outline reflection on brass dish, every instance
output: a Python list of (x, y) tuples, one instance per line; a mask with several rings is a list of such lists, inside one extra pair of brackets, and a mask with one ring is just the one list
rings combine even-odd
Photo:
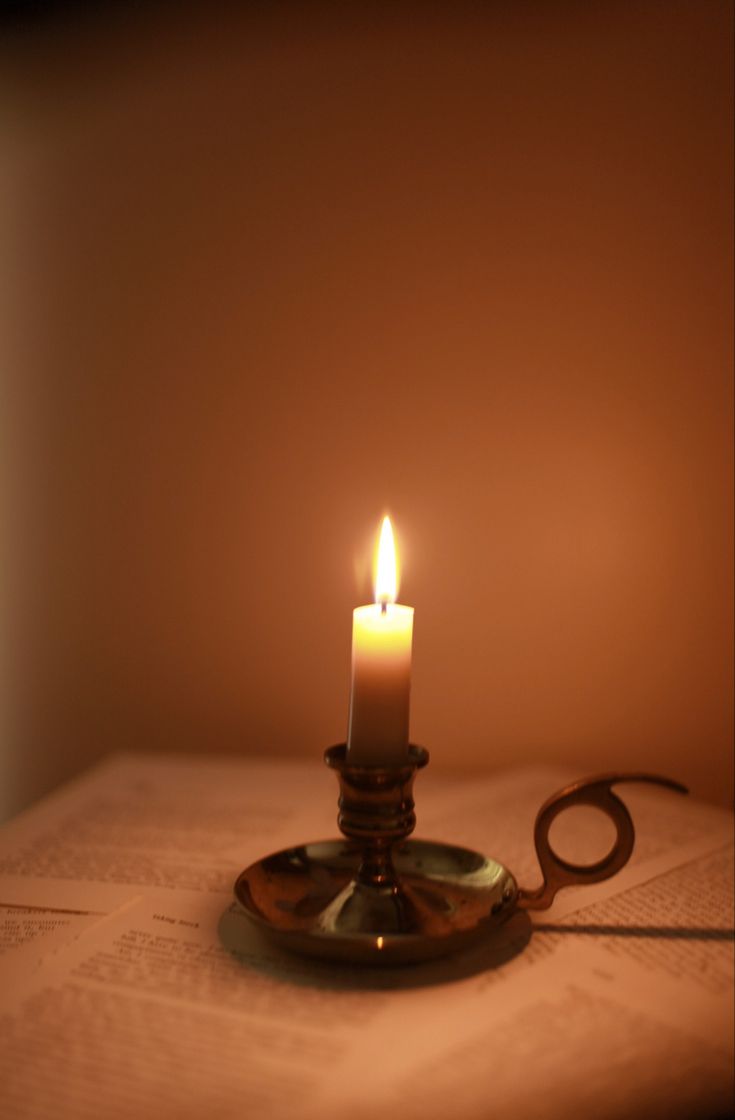
[(396, 881), (379, 885), (363, 882), (359, 874), (361, 851), (351, 842), (329, 841), (300, 846), (271, 855), (248, 868), (238, 879), (234, 891), (250, 917), (284, 948), (328, 958), (383, 963), (425, 960), (464, 947), (488, 932), (511, 913), (517, 894), (514, 879), (500, 864), (468, 849), (424, 841), (403, 841), (392, 852)]
[[(536, 890), (519, 889), (511, 873), (500, 863), (471, 850), (443, 843), (407, 839), (415, 825), (413, 782), (417, 770), (428, 763), (428, 751), (411, 745), (406, 763), (394, 767), (350, 765), (344, 743), (326, 751), (325, 763), (337, 773), (340, 789), (338, 824), (346, 839), (300, 845), (261, 859), (240, 874), (234, 890), (249, 919), (281, 947), (309, 955), (357, 963), (394, 964), (423, 961), (462, 949), (488, 936), (517, 909), (545, 909), (561, 887), (594, 883), (612, 876), (626, 864), (634, 847), (634, 825), (626, 807), (610, 788), (621, 781), (644, 781), (686, 793), (686, 788), (668, 779), (640, 773), (612, 773), (575, 782), (548, 799), (537, 813), (534, 838), (544, 882)], [(553, 820), (563, 809), (582, 804), (596, 807), (610, 816), (618, 836), (608, 856), (584, 867), (561, 859), (551, 848), (548, 833)]]

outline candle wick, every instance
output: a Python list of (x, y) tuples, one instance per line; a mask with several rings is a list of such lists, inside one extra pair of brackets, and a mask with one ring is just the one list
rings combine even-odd
[(381, 614), (386, 614), (387, 612), (387, 600), (383, 599), (382, 601), (381, 599)]

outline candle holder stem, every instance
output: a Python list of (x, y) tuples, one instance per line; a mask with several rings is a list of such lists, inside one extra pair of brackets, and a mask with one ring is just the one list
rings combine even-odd
[(348, 930), (352, 933), (375, 934), (405, 933), (416, 929), (420, 923), (417, 905), (402, 884), (393, 862), (393, 847), (411, 835), (416, 823), (413, 796), (413, 783), (416, 771), (428, 763), (428, 751), (411, 745), (405, 762), (390, 766), (351, 765), (344, 743), (325, 751), (325, 763), (337, 773), (340, 788), (338, 826), (360, 858), (355, 874), (329, 908), (328, 925), (330, 929)]

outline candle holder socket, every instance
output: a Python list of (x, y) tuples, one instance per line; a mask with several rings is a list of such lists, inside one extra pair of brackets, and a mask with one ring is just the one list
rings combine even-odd
[(413, 785), (416, 771), (428, 764), (429, 753), (422, 747), (410, 746), (406, 763), (390, 767), (354, 765), (349, 764), (345, 745), (341, 744), (326, 750), (324, 758), (327, 765), (337, 773), (340, 791), (338, 803), (338, 826), (347, 839), (356, 843), (362, 857), (356, 877), (368, 886), (381, 887), (397, 882), (391, 854), (394, 844), (407, 838), (415, 829), (416, 817), (414, 810)]

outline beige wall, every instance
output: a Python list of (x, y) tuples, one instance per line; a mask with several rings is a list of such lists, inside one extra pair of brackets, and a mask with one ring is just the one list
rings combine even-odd
[(351, 607), (369, 598), (369, 554), (382, 510), (393, 512), (403, 553), (402, 600), (416, 607), (412, 737), (431, 748), (434, 766), (500, 767), (535, 760), (570, 762), (580, 773), (621, 766), (662, 770), (716, 801), (729, 799), (732, 768), (731, 4), (631, 2), (412, 6), (358, 18), (314, 8), (250, 23), (210, 16), (25, 31), (6, 39), (3, 84), (3, 344), (7, 384), (4, 554), (10, 699), (2, 782), (9, 811), (113, 748), (306, 754), (314, 759), (346, 731)]

